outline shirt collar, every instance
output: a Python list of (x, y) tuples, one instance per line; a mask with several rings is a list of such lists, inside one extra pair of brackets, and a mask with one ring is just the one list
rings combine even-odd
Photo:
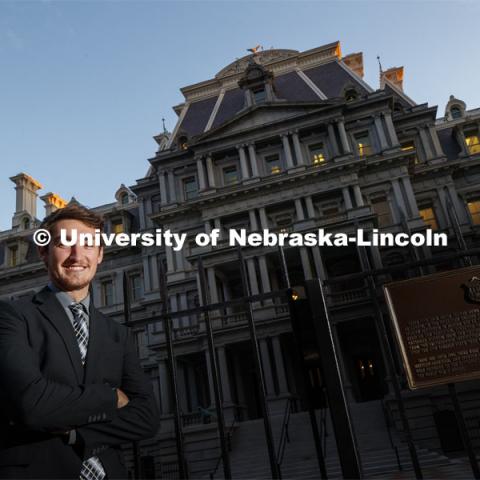
[(86, 312), (89, 312), (90, 302), (90, 294), (87, 294), (87, 296), (79, 302), (75, 302), (72, 298), (67, 292), (59, 290), (51, 281), (48, 284), (48, 288), (54, 293), (57, 299), (64, 308), (68, 309), (69, 305), (75, 303), (79, 303), (83, 304)]

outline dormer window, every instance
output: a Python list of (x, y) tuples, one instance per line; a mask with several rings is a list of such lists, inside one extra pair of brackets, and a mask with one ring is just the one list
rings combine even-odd
[(346, 102), (350, 102), (354, 101), (358, 99), (359, 95), (356, 89), (354, 88), (350, 88), (346, 90), (344, 95)]
[(265, 88), (263, 85), (262, 87), (258, 87), (254, 89), (252, 89), (253, 99), (255, 104), (260, 104), (265, 102), (266, 100), (266, 93)]
[(188, 140), (187, 136), (183, 135), (178, 138), (178, 146), (180, 150), (187, 150), (188, 148)]
[(457, 119), (462, 117), (462, 112), (459, 106), (456, 105), (451, 107), (450, 111), (452, 119)]
[(23, 230), (24, 229), (26, 230), (30, 228), (30, 219), (27, 217), (25, 217), (22, 221)]
[(120, 197), (120, 201), (121, 205), (127, 205), (129, 202), (129, 197), (127, 193), (123, 193)]

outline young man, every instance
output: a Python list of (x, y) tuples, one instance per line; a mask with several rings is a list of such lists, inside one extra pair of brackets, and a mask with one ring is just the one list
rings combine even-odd
[(50, 231), (51, 240), (48, 246), (39, 248), (39, 253), (48, 271), (50, 283), (32, 297), (10, 302), (0, 302), (0, 478), (49, 478), (99, 480), (127, 477), (120, 451), (120, 444), (152, 437), (158, 429), (159, 417), (150, 382), (144, 374), (138, 360), (133, 340), (127, 328), (118, 324), (95, 309), (89, 295), (89, 287), (103, 258), (103, 248), (98, 246), (63, 245), (60, 241), (61, 231), (65, 230), (68, 239), (72, 238), (72, 232), (92, 234), (103, 227), (103, 220), (93, 212), (81, 206), (70, 205), (53, 213), (43, 221), (41, 227)]

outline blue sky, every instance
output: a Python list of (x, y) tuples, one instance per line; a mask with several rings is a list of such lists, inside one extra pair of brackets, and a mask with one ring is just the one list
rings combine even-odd
[[(378, 89), (378, 67), (376, 56), (380, 54), (383, 68), (405, 65), (405, 92), (416, 101), (438, 106), (440, 116), (451, 93), (467, 102), (467, 108), (480, 108), (478, 20), (480, 16), (480, 5), (473, 0), (437, 1), (257, 1), (74, 1), (0, 1), (0, 186), (0, 230), (10, 228), (15, 205), (14, 185), (8, 178), (24, 170), (44, 185), (41, 195), (52, 190), (68, 200), (73, 195), (84, 204), (94, 206), (113, 201), (113, 194), (121, 183), (130, 185), (145, 174), (157, 146), (151, 137), (161, 131), (163, 116), (169, 129), (173, 130), (176, 116), (170, 107), (182, 101), (180, 87), (211, 78), (224, 66), (247, 53), (246, 49), (258, 44), (269, 47), (304, 50), (341, 40), (343, 54), (364, 51), (365, 80)], [(37, 217), (44, 217), (43, 204), (39, 200)]]

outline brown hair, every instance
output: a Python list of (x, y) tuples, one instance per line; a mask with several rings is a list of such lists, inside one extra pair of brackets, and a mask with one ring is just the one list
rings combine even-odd
[(41, 223), (39, 228), (45, 229), (51, 232), (53, 225), (59, 221), (69, 219), (80, 221), (87, 225), (103, 232), (104, 224), (103, 218), (92, 210), (78, 204), (71, 203), (63, 208), (56, 210), (46, 217), (44, 219)]

